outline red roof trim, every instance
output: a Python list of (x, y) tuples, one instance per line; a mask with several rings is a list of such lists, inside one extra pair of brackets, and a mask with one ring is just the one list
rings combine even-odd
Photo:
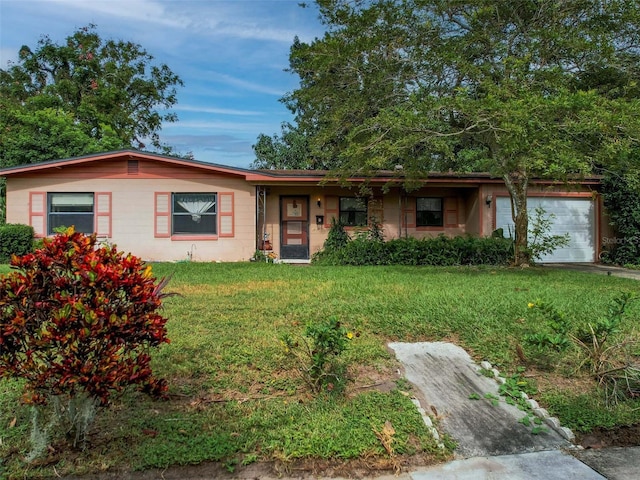
[(146, 160), (211, 171), (245, 177), (250, 170), (243, 169), (205, 162), (145, 152), (141, 152), (133, 150), (125, 150), (121, 151), (109, 152), (95, 154), (79, 157), (57, 160), (0, 169), (0, 176), (9, 176), (24, 173), (31, 173), (41, 171), (91, 163), (107, 160)]
[[(105, 160), (145, 160), (154, 161), (243, 177), (246, 181), (257, 184), (281, 184), (320, 183), (337, 184), (344, 183), (345, 179), (341, 179), (324, 170), (252, 170), (146, 152), (131, 150), (121, 150), (65, 159), (49, 161), (40, 163), (0, 169), (0, 176), (9, 176), (25, 173), (31, 173)], [(432, 172), (422, 182), (432, 184), (443, 184), (447, 183), (470, 184), (487, 183), (504, 184), (503, 180), (488, 173), (466, 173), (458, 174), (451, 172)], [(375, 184), (401, 183), (403, 179), (392, 172), (384, 171), (372, 177), (356, 176), (346, 179), (347, 183), (354, 184), (367, 182)], [(568, 182), (583, 185), (596, 185), (600, 184), (600, 177), (593, 176)], [(549, 180), (533, 180), (537, 184), (559, 185), (567, 182)]]

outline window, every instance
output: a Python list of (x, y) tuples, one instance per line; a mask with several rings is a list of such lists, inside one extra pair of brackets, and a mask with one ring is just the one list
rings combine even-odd
[(367, 226), (367, 205), (365, 200), (353, 197), (341, 197), (339, 200), (339, 218), (342, 224), (346, 226)]
[(60, 227), (69, 227), (74, 226), (75, 230), (82, 233), (89, 234), (94, 232), (94, 193), (48, 193), (47, 198), (48, 225), (47, 232), (50, 235), (54, 234), (56, 229)]
[(176, 235), (185, 234), (200, 234), (213, 235), (217, 234), (217, 193), (174, 193), (172, 196), (172, 234)]
[(420, 197), (416, 199), (416, 223), (418, 227), (433, 226), (443, 227), (443, 198), (424, 197)]

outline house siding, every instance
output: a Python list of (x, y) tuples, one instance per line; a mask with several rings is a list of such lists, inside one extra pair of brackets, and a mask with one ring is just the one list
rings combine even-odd
[[(7, 223), (37, 223), (34, 218), (41, 218), (41, 212), (31, 211), (34, 192), (94, 192), (99, 201), (95, 207), (99, 234), (117, 245), (120, 250), (130, 252), (150, 261), (171, 261), (187, 259), (189, 255), (196, 261), (235, 261), (248, 260), (255, 252), (255, 188), (241, 179), (226, 176), (187, 174), (176, 175), (175, 169), (163, 169), (161, 173), (172, 176), (165, 179), (157, 169), (152, 178), (144, 175), (113, 177), (114, 168), (93, 169), (93, 174), (104, 173), (106, 178), (98, 178), (70, 171), (70, 176), (63, 173), (31, 175), (11, 178), (7, 186)], [(227, 210), (218, 214), (226, 217), (224, 232), (211, 240), (200, 240), (196, 237), (185, 238), (166, 236), (156, 236), (155, 194), (159, 192), (217, 192), (224, 200)], [(111, 196), (110, 207), (110, 234), (106, 231), (107, 225), (102, 217), (106, 214), (102, 206), (107, 194)], [(233, 215), (229, 221), (229, 199), (233, 205)], [(126, 170), (126, 162), (121, 162), (122, 170)]]
[[(386, 240), (409, 236), (420, 238), (434, 237), (440, 235), (454, 236), (465, 234), (468, 222), (477, 233), (479, 226), (476, 189), (471, 188), (451, 188), (432, 187), (420, 189), (408, 195), (399, 189), (394, 189), (384, 194), (380, 191), (374, 191), (369, 199), (368, 214), (375, 215), (380, 223)], [(322, 249), (330, 230), (332, 217), (337, 219), (339, 213), (338, 198), (343, 197), (357, 196), (357, 190), (338, 187), (309, 185), (305, 187), (299, 186), (272, 186), (267, 196), (266, 215), (266, 232), (275, 253), (280, 253), (280, 219), (279, 200), (281, 196), (301, 195), (309, 197), (309, 229), (310, 255)], [(423, 196), (443, 197), (445, 224), (440, 227), (415, 227), (415, 198)], [(352, 235), (367, 228), (365, 227), (347, 227), (346, 230)], [(412, 221), (408, 222), (404, 219), (411, 214), (404, 206), (408, 203), (413, 205)], [(324, 216), (324, 221), (320, 224), (316, 224), (316, 216)], [(321, 205), (316, 205), (319, 200)]]
[[(133, 253), (148, 261), (176, 261), (190, 259), (197, 261), (245, 261), (252, 257), (266, 232), (272, 252), (281, 255), (281, 198), (308, 198), (308, 225), (309, 257), (322, 248), (330, 230), (332, 219), (339, 216), (339, 197), (358, 197), (360, 178), (351, 189), (340, 185), (335, 181), (327, 181), (317, 172), (260, 172), (134, 151), (119, 151), (10, 168), (0, 172), (7, 176), (7, 222), (33, 225), (39, 237), (47, 233), (47, 194), (53, 192), (94, 192), (94, 229), (100, 238), (116, 244), (120, 250)], [(386, 240), (404, 237), (426, 238), (441, 235), (451, 236), (468, 234), (482, 236), (490, 236), (496, 225), (496, 200), (509, 194), (501, 180), (485, 174), (440, 174), (432, 176), (417, 190), (405, 193), (394, 178), (377, 177), (371, 180), (367, 214), (379, 220)], [(171, 235), (171, 192), (217, 192), (217, 231), (208, 235)], [(605, 242), (614, 236), (602, 203), (597, 178), (569, 185), (531, 182), (529, 196), (590, 198), (594, 203), (596, 258)], [(417, 226), (416, 199), (420, 197), (437, 197), (443, 200), (443, 221), (441, 226)], [(347, 231), (353, 235), (367, 227), (348, 227)], [(257, 192), (266, 192), (263, 217), (263, 197), (257, 197)]]

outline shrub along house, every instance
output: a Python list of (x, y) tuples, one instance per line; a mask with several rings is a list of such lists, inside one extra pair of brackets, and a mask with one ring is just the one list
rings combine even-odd
[[(381, 225), (386, 239), (408, 236), (420, 238), (442, 234), (488, 236), (497, 228), (513, 231), (509, 197), (502, 181), (487, 174), (433, 173), (418, 188), (408, 193), (401, 187), (398, 172), (382, 172), (373, 178), (351, 178), (347, 186), (321, 171), (251, 170), (131, 150), (125, 150), (0, 169), (7, 182), (7, 222), (32, 225), (38, 237), (52, 235), (56, 227), (74, 225), (76, 229), (116, 244), (119, 248), (151, 261), (240, 261), (250, 259), (257, 249), (275, 252), (282, 261), (305, 262), (323, 246), (333, 219), (340, 219), (352, 232), (360, 229), (373, 217)], [(589, 178), (570, 184), (536, 181), (530, 189), (529, 208), (539, 205), (554, 216), (552, 233), (570, 233), (570, 245), (560, 249), (542, 261), (592, 262), (597, 260), (601, 237), (610, 231), (601, 206), (598, 178)], [(366, 181), (370, 192), (366, 197), (359, 196), (360, 187)]]

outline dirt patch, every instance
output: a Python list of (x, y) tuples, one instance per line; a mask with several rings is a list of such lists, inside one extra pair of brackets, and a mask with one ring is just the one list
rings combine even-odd
[(586, 448), (628, 447), (631, 446), (640, 446), (640, 423), (635, 425), (619, 427), (614, 429), (607, 429), (601, 428), (595, 429), (591, 432), (586, 434), (576, 434), (576, 443)]
[(381, 459), (363, 459), (343, 461), (333, 460), (300, 460), (289, 462), (259, 462), (229, 471), (222, 463), (206, 462), (198, 465), (173, 467), (163, 470), (155, 469), (142, 472), (135, 472), (120, 470), (115, 470), (98, 474), (69, 477), (62, 477), (68, 480), (155, 480), (159, 478), (166, 480), (201, 480), (214, 478), (224, 480), (275, 480), (298, 479), (303, 480), (310, 479), (333, 478), (368, 479), (376, 476), (395, 475), (419, 467), (429, 466), (436, 463), (433, 456), (425, 455), (415, 455)]

